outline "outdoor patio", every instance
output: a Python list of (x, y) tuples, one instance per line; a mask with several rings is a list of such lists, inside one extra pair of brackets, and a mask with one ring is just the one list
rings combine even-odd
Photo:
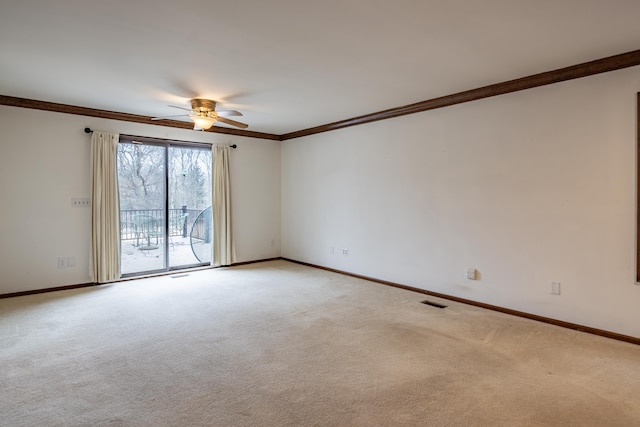
[[(121, 240), (121, 273), (126, 274), (164, 269), (166, 265), (164, 258), (164, 239), (160, 238), (157, 245), (154, 244), (149, 246), (143, 245), (136, 247), (136, 239)], [(172, 236), (169, 242), (168, 255), (170, 268), (185, 266), (199, 265), (201, 262), (194, 254), (189, 237)], [(194, 244), (195, 249), (201, 257), (207, 251), (211, 244), (206, 244), (201, 241), (195, 241)]]

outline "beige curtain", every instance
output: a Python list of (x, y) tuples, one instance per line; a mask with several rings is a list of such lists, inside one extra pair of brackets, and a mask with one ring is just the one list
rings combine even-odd
[(232, 264), (235, 260), (235, 252), (232, 239), (231, 216), (230, 184), (229, 179), (230, 174), (229, 167), (230, 147), (222, 145), (213, 145), (212, 150), (213, 173), (212, 176), (212, 204), (213, 226), (213, 249), (212, 266), (224, 266)]
[(92, 282), (103, 283), (120, 279), (120, 237), (119, 200), (116, 163), (117, 147), (119, 139), (119, 134), (94, 131), (91, 142), (91, 196), (92, 218), (91, 276)]

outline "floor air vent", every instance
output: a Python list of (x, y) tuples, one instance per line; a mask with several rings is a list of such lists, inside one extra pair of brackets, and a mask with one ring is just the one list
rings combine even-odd
[(443, 309), (447, 307), (448, 306), (444, 305), (431, 301), (427, 300), (425, 300), (420, 303), (427, 305)]

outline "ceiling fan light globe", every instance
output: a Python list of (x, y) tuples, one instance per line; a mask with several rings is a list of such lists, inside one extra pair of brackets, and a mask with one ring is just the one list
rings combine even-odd
[(205, 130), (211, 128), (215, 122), (215, 118), (206, 116), (191, 116), (191, 118), (197, 127), (203, 130)]

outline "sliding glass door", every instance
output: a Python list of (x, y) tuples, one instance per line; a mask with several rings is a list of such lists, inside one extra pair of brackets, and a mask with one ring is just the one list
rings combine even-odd
[(211, 149), (207, 146), (156, 140), (133, 141), (122, 138), (118, 148), (118, 174), (120, 198), (121, 238), (121, 275), (128, 276), (210, 264), (211, 259)]
[(204, 263), (208, 264), (211, 260), (211, 178), (212, 156), (211, 149), (206, 149), (171, 145), (168, 152), (169, 180), (169, 268), (176, 268)]

